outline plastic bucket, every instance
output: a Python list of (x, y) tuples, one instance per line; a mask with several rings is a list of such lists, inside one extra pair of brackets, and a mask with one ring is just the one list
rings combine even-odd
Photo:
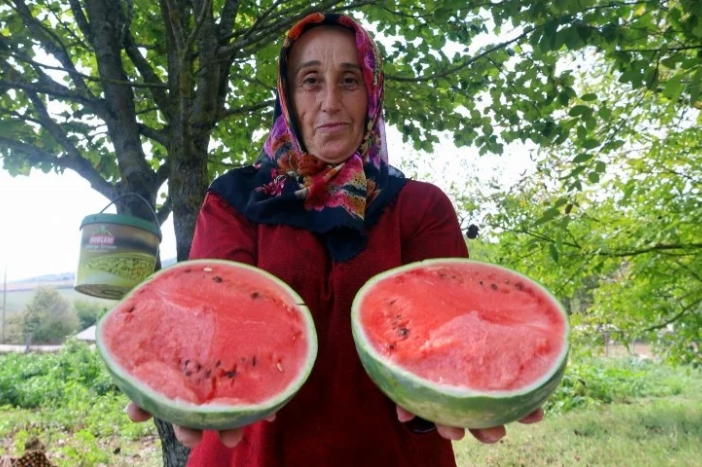
[[(74, 287), (76, 291), (92, 296), (116, 300), (120, 299), (129, 291), (154, 272), (161, 236), (159, 225), (144, 219), (127, 215), (106, 213), (102, 212), (86, 216), (80, 226), (81, 233), (80, 256)], [(137, 195), (145, 202), (141, 196)]]

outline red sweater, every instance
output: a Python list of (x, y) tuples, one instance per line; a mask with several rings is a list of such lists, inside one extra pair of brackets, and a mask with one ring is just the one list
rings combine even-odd
[(423, 467), (452, 467), (456, 465), (450, 441), (443, 439), (434, 431), (427, 434), (415, 434), (397, 420), (394, 404), (376, 388), (363, 369), (355, 349), (350, 326), (350, 311), (353, 298), (365, 281), (375, 274), (406, 263), (435, 257), (466, 257), (468, 253), (453, 207), (446, 195), (433, 185), (410, 180), (383, 214), (377, 224), (368, 231), (368, 244), (361, 253), (347, 262), (333, 263), (320, 239), (312, 233), (282, 225), (256, 225), (248, 221), (217, 195), (209, 193), (198, 217), (190, 258), (221, 258), (255, 265), (283, 279), (302, 297), (313, 315), (318, 335), (318, 356), (312, 373), (300, 392), (279, 412), (274, 422), (258, 422), (245, 429), (243, 440), (233, 449), (224, 448), (214, 432), (206, 432), (202, 443), (193, 449), (188, 463), (188, 467)]

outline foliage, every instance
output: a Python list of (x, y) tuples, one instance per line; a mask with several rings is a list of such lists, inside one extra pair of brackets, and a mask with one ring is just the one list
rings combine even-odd
[(1, 356), (0, 377), (0, 405), (8, 405), (19, 408), (58, 407), (73, 397), (80, 399), (88, 393), (99, 396), (116, 394), (117, 390), (106, 371), (98, 354), (80, 342), (69, 340), (61, 351), (55, 354), (9, 354)]
[(56, 289), (49, 287), (39, 287), (35, 291), (31, 300), (25, 308), (22, 314), (21, 326), (22, 334), (28, 337), (32, 344), (58, 344), (78, 329), (79, 323), (70, 302), (63, 298)]
[(73, 305), (80, 323), (80, 329), (83, 330), (95, 325), (99, 319), (108, 311), (108, 308), (95, 301), (89, 300), (74, 300)]

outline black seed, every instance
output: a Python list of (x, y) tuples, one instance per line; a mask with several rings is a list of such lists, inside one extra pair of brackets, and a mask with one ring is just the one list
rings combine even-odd
[(257, 362), (257, 359), (255, 355), (252, 359), (252, 366), (256, 366)]
[(482, 287), (484, 285), (483, 281), (481, 281), (483, 280), (479, 281), (479, 283)]
[(409, 334), (409, 330), (407, 328), (403, 327), (398, 330), (398, 334), (403, 337), (408, 335)]
[(393, 299), (389, 301), (390, 306), (391, 305), (394, 304), (397, 300), (398, 299)]
[(260, 294), (261, 293), (255, 292), (254, 292), (250, 295), (252, 299), (256, 299), (259, 298)]
[(132, 313), (135, 309), (136, 308), (134, 305), (130, 307), (127, 311), (128, 313)]
[(187, 367), (190, 362), (189, 358), (188, 360), (187, 358), (184, 363), (185, 366)]
[(219, 367), (221, 365), (221, 361), (219, 360), (218, 360), (215, 365), (215, 367)]
[(524, 290), (524, 285), (520, 282), (519, 282), (515, 284), (515, 289), (522, 291)]
[(213, 279), (213, 281), (217, 283), (220, 283), (224, 280), (219, 276), (214, 276)]
[(185, 376), (191, 376), (192, 374), (192, 372), (188, 370), (185, 372)]
[(197, 363), (196, 366), (196, 372), (199, 372), (200, 371), (202, 367), (201, 364)]
[(236, 371), (235, 370), (233, 371), (229, 371), (224, 374), (229, 378), (233, 378), (236, 375)]
[(395, 348), (396, 347), (392, 344), (388, 344), (388, 349), (390, 350), (394, 350)]
[(492, 283), (490, 286), (490, 288), (494, 291), (498, 290), (498, 286), (496, 284)]

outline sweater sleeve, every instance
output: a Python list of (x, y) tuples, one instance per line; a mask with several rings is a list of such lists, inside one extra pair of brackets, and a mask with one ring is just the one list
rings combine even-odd
[(190, 259), (224, 259), (254, 265), (256, 264), (256, 226), (235, 211), (227, 202), (217, 195), (210, 192), (206, 197), (197, 217), (195, 230), (190, 252)]
[(456, 213), (449, 199), (442, 190), (432, 184), (415, 182), (413, 187), (408, 191), (406, 216), (416, 220), (412, 222), (407, 222), (402, 247), (402, 260), (403, 264), (434, 258), (463, 257), (468, 257), (468, 250), (460, 228)]

